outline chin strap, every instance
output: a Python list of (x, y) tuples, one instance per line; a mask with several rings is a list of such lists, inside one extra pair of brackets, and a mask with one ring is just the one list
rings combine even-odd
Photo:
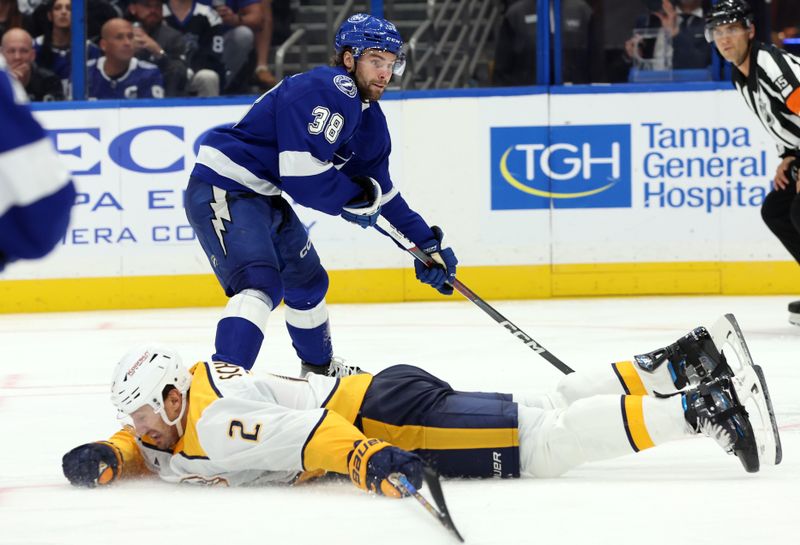
[(166, 413), (163, 407), (159, 413), (163, 421), (168, 425), (172, 426), (176, 426), (178, 433), (179, 438), (184, 434), (184, 430), (182, 426), (182, 419), (185, 413), (186, 407), (186, 396), (182, 394), (181, 403), (181, 408), (179, 414), (175, 419), (171, 421), (167, 418)]

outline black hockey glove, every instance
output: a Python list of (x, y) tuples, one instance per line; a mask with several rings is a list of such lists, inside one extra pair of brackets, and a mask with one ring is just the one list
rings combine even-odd
[(62, 459), (62, 468), (65, 476), (74, 486), (84, 486), (92, 488), (99, 484), (103, 485), (111, 483), (118, 475), (120, 468), (119, 460), (113, 448), (107, 444), (94, 442), (78, 446), (64, 455)]
[(363, 176), (355, 176), (351, 180), (363, 189), (363, 193), (349, 202), (343, 207), (341, 215), (344, 219), (365, 228), (375, 225), (380, 214), (381, 208), (382, 191), (377, 181), (369, 177)]
[(437, 226), (431, 226), (434, 238), (424, 243), (420, 246), (423, 252), (433, 259), (436, 265), (429, 267), (419, 260), (415, 260), (415, 266), (416, 278), (422, 282), (430, 285), (444, 295), (451, 295), (453, 291), (452, 283), (455, 278), (458, 260), (451, 248), (441, 248), (444, 235), (442, 229)]
[(423, 476), (423, 462), (417, 455), (393, 446), (389, 443), (378, 439), (367, 439), (355, 443), (354, 448), (348, 456), (348, 467), (351, 479), (355, 485), (364, 490), (378, 494), (396, 498), (401, 498), (404, 494), (388, 481), (389, 474), (402, 473), (414, 487), (418, 488), (422, 486)]

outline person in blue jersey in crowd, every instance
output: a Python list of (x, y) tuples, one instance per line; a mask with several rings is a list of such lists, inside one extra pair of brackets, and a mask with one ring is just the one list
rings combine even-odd
[(74, 186), (65, 167), (61, 164), (50, 140), (31, 114), (26, 93), (19, 83), (8, 73), (5, 61), (0, 55), (0, 117), (6, 130), (0, 131), (0, 272), (10, 263), (22, 259), (35, 259), (47, 255), (65, 234), (76, 194)]
[(453, 294), (449, 282), (455, 277), (457, 260), (452, 249), (442, 246), (443, 230), (428, 225), (404, 200), (390, 178), (388, 164), (391, 146), (386, 120), (378, 103), (393, 74), (403, 72), (402, 39), (392, 22), (362, 13), (348, 18), (336, 32), (335, 43), (337, 54), (333, 66), (319, 67), (286, 79), (257, 99), (242, 119), (232, 127), (214, 129), (202, 140), (186, 193), (185, 208), (190, 221), (218, 279), (230, 299), (217, 327), (214, 359), (252, 368), (259, 351), (269, 313), (283, 300), (286, 304), (285, 321), (304, 375), (310, 372), (340, 376), (360, 371), (334, 358), (325, 298), (329, 279), (305, 228), (282, 193), (303, 205), (366, 227), (374, 225), (380, 213), (438, 263), (430, 269), (415, 262), (417, 278), (446, 295)]
[(164, 98), (163, 78), (157, 65), (135, 58), (133, 26), (130, 22), (120, 18), (115, 18), (106, 22), (102, 27), (100, 44), (105, 56), (88, 62), (88, 94), (90, 99), (115, 99)]

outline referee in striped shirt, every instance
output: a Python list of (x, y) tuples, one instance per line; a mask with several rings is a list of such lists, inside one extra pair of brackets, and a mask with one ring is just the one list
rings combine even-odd
[[(762, 218), (798, 263), (800, 263), (800, 157), (800, 59), (774, 46), (755, 40), (752, 11), (745, 0), (720, 0), (712, 8), (706, 19), (706, 39), (715, 44), (721, 56), (733, 65), (732, 76), (733, 82), (748, 106), (757, 116), (776, 142), (782, 160), (776, 171), (773, 191), (768, 194), (762, 206)], [(790, 322), (800, 327), (800, 300), (789, 304)]]

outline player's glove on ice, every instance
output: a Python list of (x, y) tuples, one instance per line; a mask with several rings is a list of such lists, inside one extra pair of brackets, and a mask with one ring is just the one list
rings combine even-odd
[(382, 191), (377, 181), (369, 177), (363, 176), (355, 176), (351, 180), (363, 189), (363, 193), (349, 202), (343, 207), (341, 215), (344, 219), (365, 228), (375, 225), (380, 214), (381, 208)]
[(437, 226), (431, 226), (434, 238), (423, 243), (420, 247), (424, 253), (431, 257), (435, 264), (430, 267), (415, 259), (416, 278), (422, 282), (430, 285), (445, 295), (451, 295), (453, 291), (452, 283), (455, 278), (458, 260), (451, 248), (441, 248), (444, 235), (442, 229)]
[(397, 448), (386, 442), (378, 439), (367, 439), (355, 443), (354, 448), (348, 456), (348, 466), (350, 477), (354, 484), (364, 490), (391, 497), (400, 498), (403, 494), (388, 481), (389, 475), (396, 472), (404, 474), (414, 487), (421, 488), (423, 477), (423, 462), (418, 456), (410, 452)]
[(74, 486), (84, 486), (92, 488), (99, 484), (104, 485), (111, 482), (119, 475), (120, 463), (114, 448), (104, 443), (88, 443), (77, 447), (65, 454), (62, 459), (62, 468), (65, 476)]

